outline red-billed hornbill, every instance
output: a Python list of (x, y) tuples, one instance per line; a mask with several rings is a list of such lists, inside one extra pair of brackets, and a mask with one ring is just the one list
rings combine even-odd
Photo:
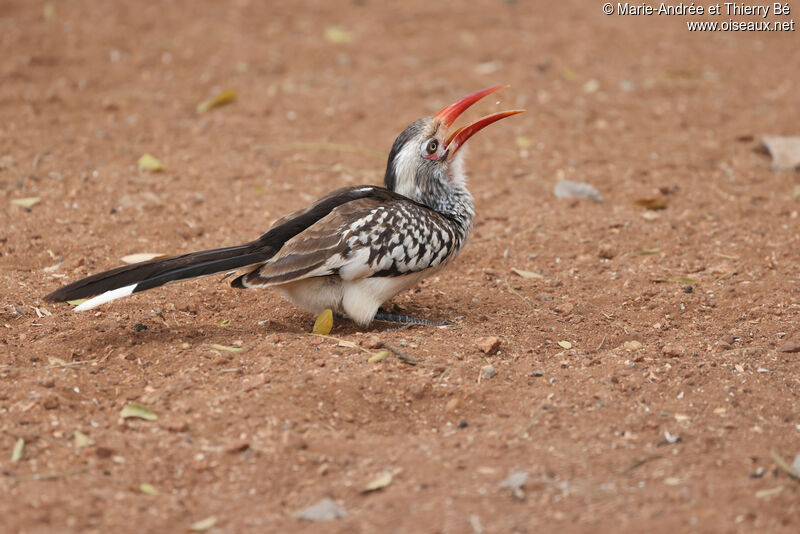
[(415, 121), (398, 136), (391, 149), (385, 174), (385, 187), (367, 185), (337, 189), (309, 206), (276, 221), (264, 235), (247, 244), (151, 260), (106, 271), (69, 284), (46, 296), (49, 301), (65, 301), (95, 296), (76, 307), (76, 311), (87, 310), (107, 302), (168, 283), (233, 270), (248, 271), (231, 282), (234, 288), (276, 287), (297, 306), (316, 314), (328, 308), (344, 313), (361, 326), (366, 326), (373, 320), (382, 304), (442, 268), (458, 255), (471, 231), (474, 212), (473, 199), (466, 186), (461, 147), (470, 137), (491, 123), (523, 111), (519, 110), (494, 113), (451, 132), (450, 128), (458, 116), (481, 98), (507, 86), (486, 89), (467, 96), (446, 107), (435, 115)]

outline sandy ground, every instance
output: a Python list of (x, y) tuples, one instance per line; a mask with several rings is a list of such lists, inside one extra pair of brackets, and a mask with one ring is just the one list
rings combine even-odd
[[(798, 135), (799, 33), (688, 32), (685, 16), (605, 16), (599, 2), (395, 2), (261, 2), (251, 1), (65, 2), (6, 0), (0, 3), (0, 291), (0, 515), (3, 533), (182, 532), (198, 521), (210, 532), (643, 532), (797, 532), (800, 486), (779, 468), (770, 451), (790, 462), (800, 450), (800, 353), (784, 352), (800, 339), (799, 173), (773, 171), (757, 140), (764, 134)], [(406, 125), (469, 92), (505, 82), (513, 86), (471, 109), (469, 116), (522, 106), (529, 112), (491, 127), (471, 140), (470, 175), (478, 213), (474, 234), (460, 258), (446, 270), (393, 300), (390, 309), (433, 319), (459, 319), (453, 329), (418, 327), (388, 331), (378, 322), (366, 331), (338, 321), (331, 334), (345, 343), (309, 335), (313, 319), (268, 291), (236, 291), (217, 276), (162, 288), (81, 315), (41, 299), (63, 283), (120, 264), (122, 256), (144, 252), (173, 254), (243, 242), (257, 237), (271, 221), (340, 186), (380, 182), (390, 144)], [(553, 187), (560, 178), (592, 183), (604, 202), (554, 198)], [(315, 523), (295, 518), (298, 511), (329, 497), (347, 516)], [(198, 115), (196, 104), (228, 88), (237, 91), (236, 102)], [(391, 356), (378, 363), (366, 362), (382, 343), (404, 350), (418, 365)], [(121, 419), (121, 409), (132, 401), (152, 409), (158, 420)], [(148, 152), (164, 163), (161, 174), (138, 170), (137, 159)], [(366, 485), (389, 472), (389, 486), (365, 494)], [(487, 354), (479, 347), (492, 335), (501, 341), (498, 352)], [(9, 203), (25, 196), (42, 199), (29, 210)], [(667, 209), (645, 210), (636, 199), (655, 199)], [(499, 487), (516, 470), (520, 489)], [(19, 438), (25, 440), (19, 461), (10, 460)], [(539, 274), (521, 278), (512, 268)]]

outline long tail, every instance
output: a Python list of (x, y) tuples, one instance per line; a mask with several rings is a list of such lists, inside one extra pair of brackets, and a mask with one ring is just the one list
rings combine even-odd
[(171, 282), (209, 275), (260, 263), (268, 259), (275, 252), (264, 248), (263, 243), (253, 242), (243, 245), (192, 253), (183, 255), (161, 258), (120, 267), (93, 275), (65, 286), (47, 295), (45, 299), (51, 301), (65, 301), (93, 297), (76, 307), (75, 311), (89, 310), (104, 303)]

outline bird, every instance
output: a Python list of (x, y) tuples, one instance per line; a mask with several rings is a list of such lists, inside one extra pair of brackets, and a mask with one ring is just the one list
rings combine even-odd
[(77, 306), (74, 311), (85, 311), (114, 300), (170, 283), (220, 273), (242, 273), (230, 283), (235, 288), (276, 288), (297, 307), (317, 315), (328, 308), (347, 317), (363, 328), (375, 320), (436, 324), (427, 320), (403, 315), (388, 315), (379, 310), (382, 304), (448, 265), (461, 251), (471, 232), (475, 213), (473, 197), (466, 186), (463, 144), (476, 133), (492, 123), (525, 111), (520, 109), (493, 113), (455, 130), (451, 126), (465, 110), (486, 96), (509, 86), (505, 85), (489, 88), (470, 94), (445, 107), (435, 114), (414, 121), (395, 139), (388, 157), (383, 186), (367, 185), (345, 187), (335, 190), (309, 205), (274, 222), (263, 235), (246, 244), (154, 259), (105, 271), (71, 283), (45, 296), (47, 301), (60, 302), (89, 298)]

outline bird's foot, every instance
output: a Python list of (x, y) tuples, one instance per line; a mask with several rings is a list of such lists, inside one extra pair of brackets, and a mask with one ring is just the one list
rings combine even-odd
[(429, 326), (440, 326), (448, 324), (450, 323), (447, 321), (433, 321), (402, 314), (395, 314), (380, 312), (378, 312), (373, 319), (385, 322), (389, 322), (412, 325), (413, 324)]

